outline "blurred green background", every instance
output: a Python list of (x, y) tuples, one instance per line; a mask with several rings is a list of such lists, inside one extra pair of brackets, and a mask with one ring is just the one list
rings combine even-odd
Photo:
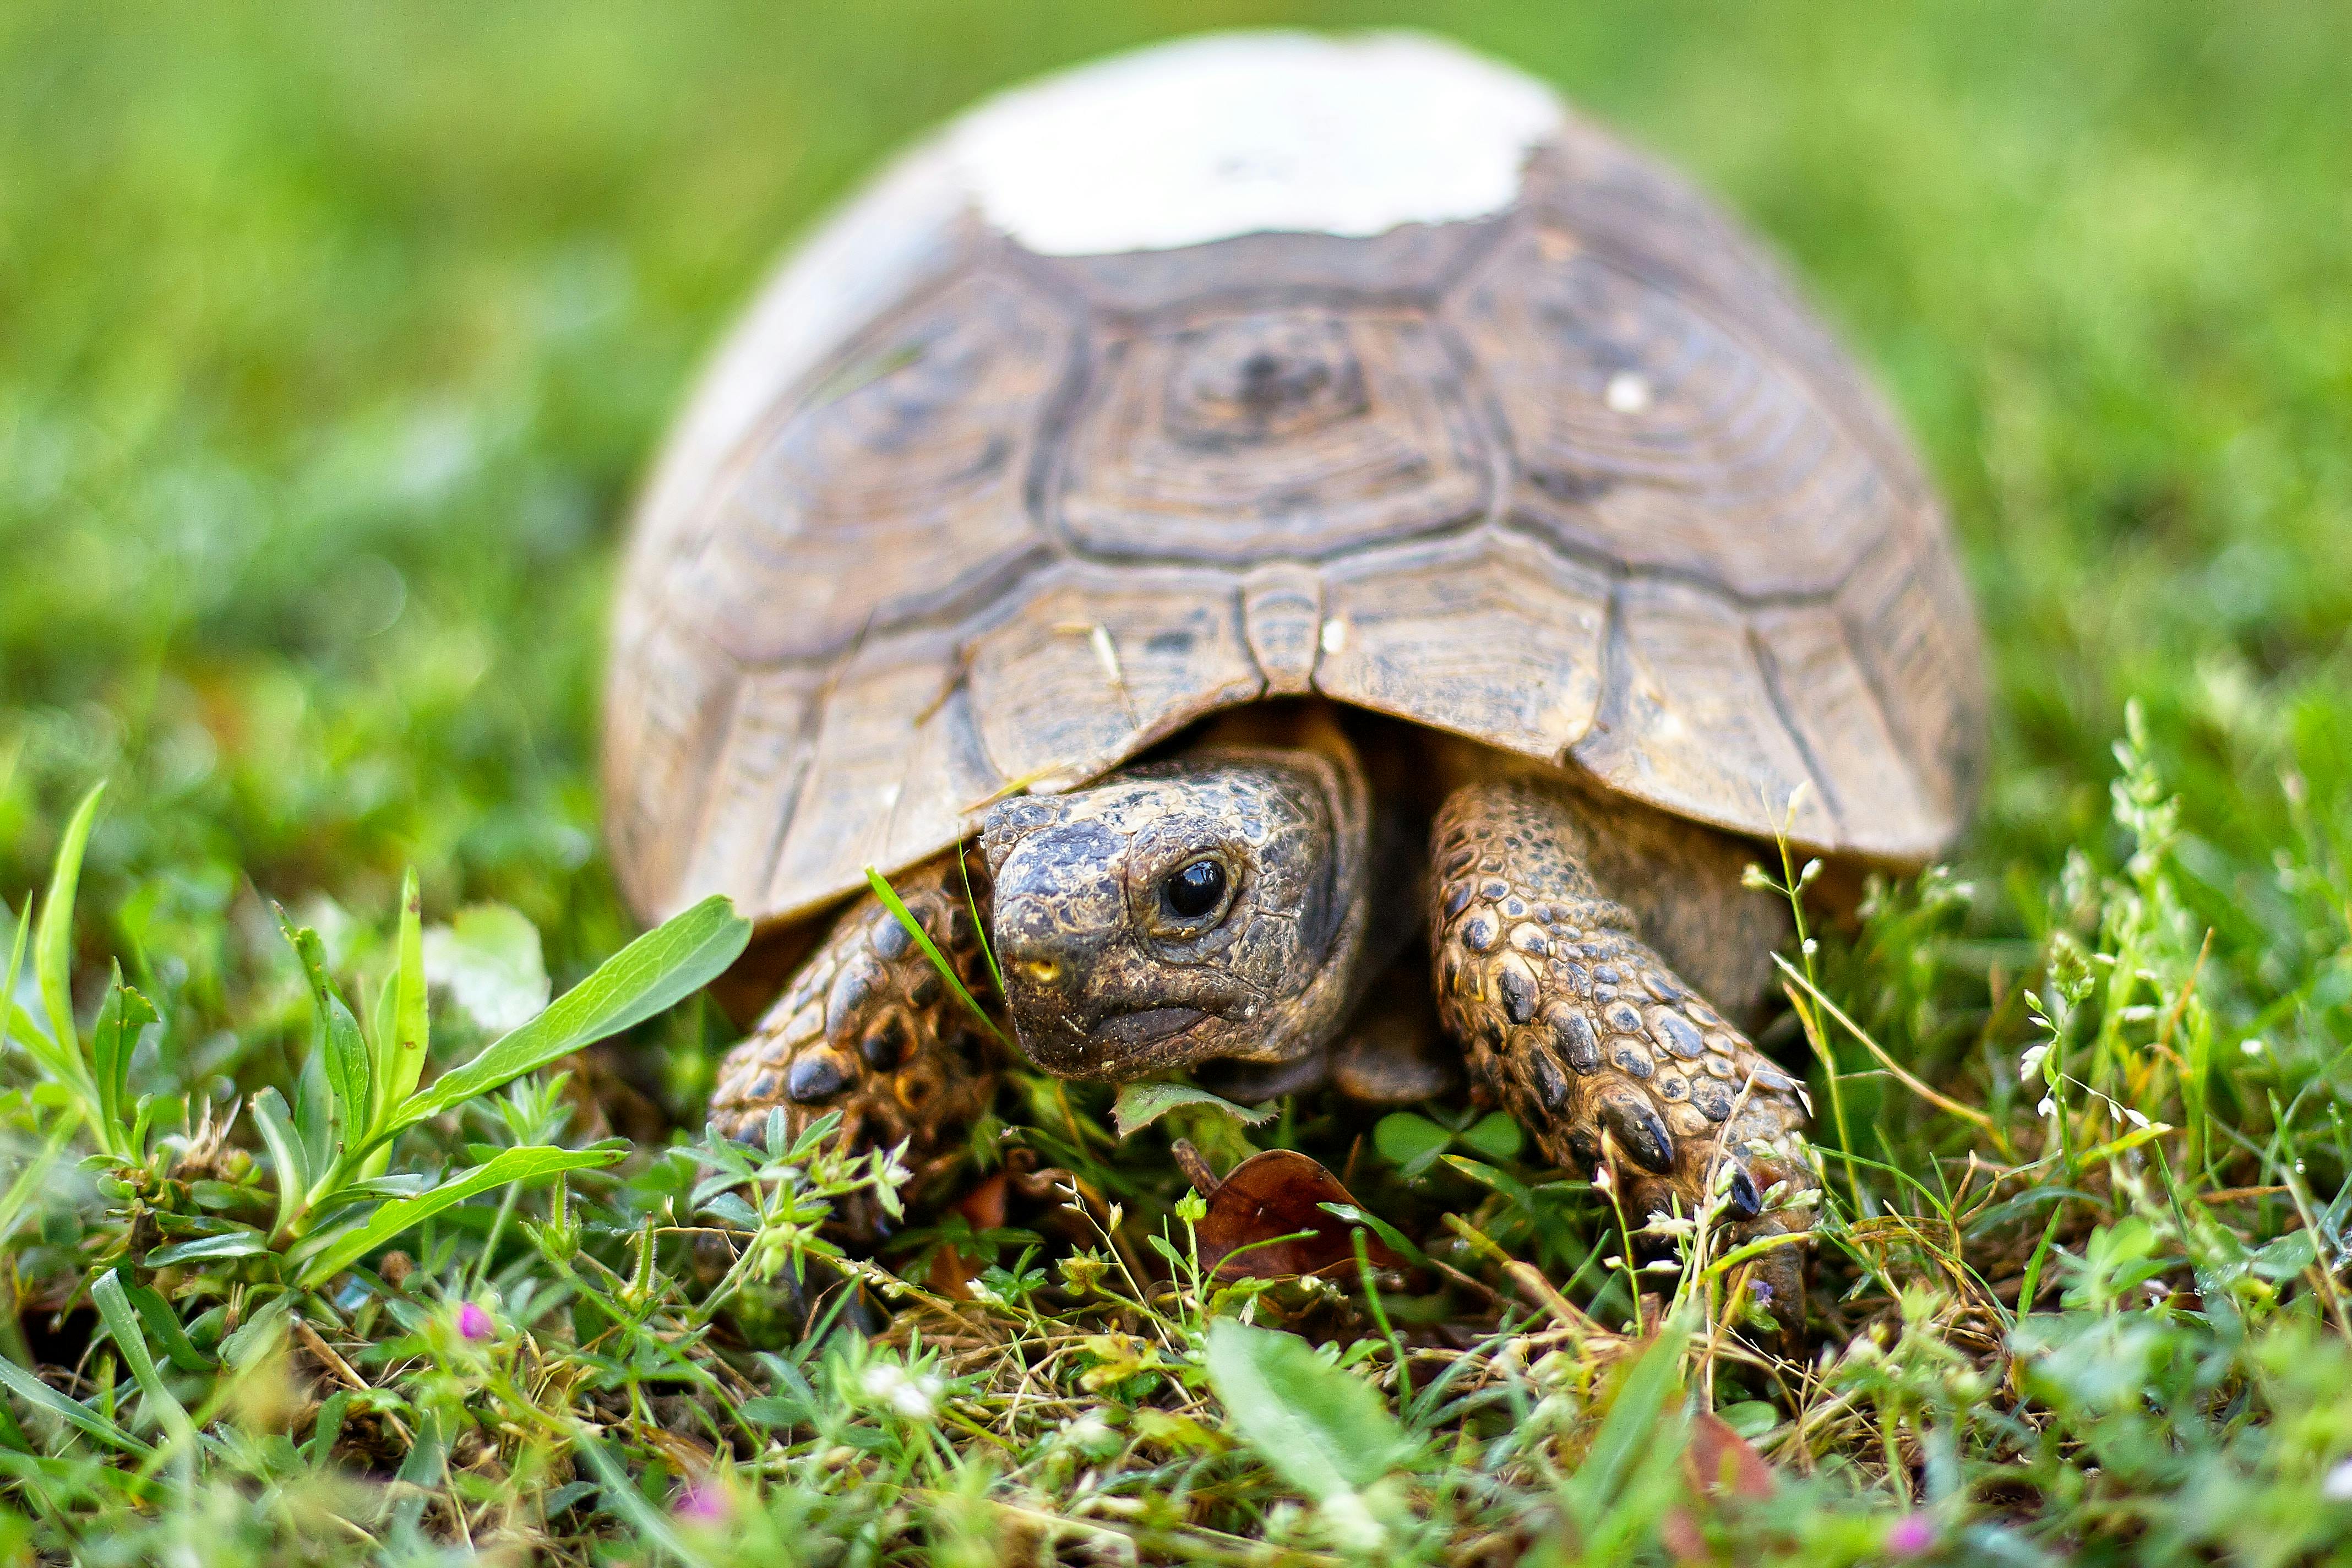
[(2111, 744), (2127, 697), (2143, 699), (2188, 811), (2181, 859), (2243, 983), (2292, 973), (2327, 935), (2271, 873), (2274, 847), (2299, 840), (2326, 865), (2352, 833), (2352, 720), (2345, 639), (2352, 611), (2352, 6), (2295, 3), (1601, 4), (975, 5), (723, 6), (709, 4), (111, 4), (12, 0), (0, 11), (0, 888), (13, 904), (43, 868), (69, 801), (96, 774), (117, 782), (92, 857), (96, 897), (181, 1005), (220, 1001), (226, 931), (259, 917), (245, 885), (382, 915), (404, 860), (422, 865), (432, 906), (501, 898), (546, 926), (559, 981), (625, 930), (600, 852), (593, 769), (602, 626), (617, 531), (649, 451), (695, 366), (782, 243), (900, 140), (996, 86), (1106, 50), (1192, 28), (1273, 23), (1433, 26), (1529, 69), (1697, 174), (1789, 254), (1904, 410), (1951, 498), (1998, 663), (1998, 773), (1968, 864), (1985, 888), (1979, 928), (2032, 924), (1996, 890), (2046, 883), (2073, 846), (2103, 854)]

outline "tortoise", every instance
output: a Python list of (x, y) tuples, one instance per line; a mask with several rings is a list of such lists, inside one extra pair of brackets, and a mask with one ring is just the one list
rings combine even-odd
[[(610, 842), (627, 895), (648, 920), (723, 891), (800, 962), (719, 1072), (709, 1120), (730, 1134), (843, 1111), (843, 1136), (938, 1156), (989, 1102), (1001, 1062), (929, 958), (867, 885), (878, 868), (964, 984), (1008, 1016), (1028, 1060), (1052, 1075), (1120, 1081), (1219, 1062), (1267, 1093), (1323, 1079), (1375, 1102), (1441, 1090), (1449, 1072), (1517, 1118), (1554, 1164), (1612, 1171), (1630, 1213), (1713, 1208), (1741, 1237), (1802, 1232), (1817, 1176), (1802, 1084), (1751, 1044), (1788, 910), (1742, 874), (1774, 838), (1841, 868), (1917, 867), (1964, 826), (1980, 774), (1985, 703), (1979, 632), (1937, 499), (1883, 404), (1759, 244), (1689, 185), (1516, 71), (1420, 35), (1197, 37), (1084, 67), (986, 102), (904, 155), (789, 257), (709, 368), (642, 496), (615, 618), (604, 736)], [(1442, 1050), (1416, 1050), (1391, 974), (1423, 933)], [(1790, 1245), (1769, 1251), (1766, 1289), (1801, 1283)]]

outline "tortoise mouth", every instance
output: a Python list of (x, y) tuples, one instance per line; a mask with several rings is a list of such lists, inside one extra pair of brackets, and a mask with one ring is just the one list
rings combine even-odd
[(1160, 1041), (1192, 1029), (1210, 1016), (1208, 1013), (1194, 1007), (1161, 1005), (1117, 1014), (1095, 1027), (1091, 1037), (1096, 1043), (1119, 1048), (1132, 1048)]
[(1190, 1037), (1217, 1016), (1202, 1009), (1181, 1005), (1160, 1005), (1114, 1012), (1090, 1026), (1072, 1018), (1056, 1029), (1024, 1028), (1021, 1047), (1034, 1065), (1056, 1076), (1108, 1081), (1123, 1081), (1191, 1058)]

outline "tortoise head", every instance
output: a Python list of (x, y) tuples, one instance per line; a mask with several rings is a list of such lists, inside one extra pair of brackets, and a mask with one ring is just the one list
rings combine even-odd
[(1039, 1067), (1062, 1077), (1125, 1080), (1214, 1058), (1277, 1062), (1308, 1055), (1327, 1039), (1349, 995), (1364, 925), (1365, 790), (1352, 757), (1318, 751), (1226, 748), (1129, 770), (1090, 788), (1055, 796), (1004, 801), (985, 818), (982, 842), (993, 881), (993, 936), (1012, 1015), (1025, 1051)]

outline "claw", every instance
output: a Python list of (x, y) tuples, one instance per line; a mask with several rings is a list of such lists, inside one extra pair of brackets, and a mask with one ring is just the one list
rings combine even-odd
[(1744, 1168), (1735, 1167), (1728, 1190), (1728, 1209), (1733, 1217), (1741, 1221), (1752, 1220), (1761, 1213), (1761, 1198), (1753, 1180)]
[(1600, 1107), (1601, 1119), (1619, 1142), (1638, 1163), (1654, 1173), (1664, 1174), (1672, 1172), (1675, 1163), (1673, 1140), (1664, 1121), (1653, 1107), (1633, 1095), (1622, 1092), (1606, 1096)]

